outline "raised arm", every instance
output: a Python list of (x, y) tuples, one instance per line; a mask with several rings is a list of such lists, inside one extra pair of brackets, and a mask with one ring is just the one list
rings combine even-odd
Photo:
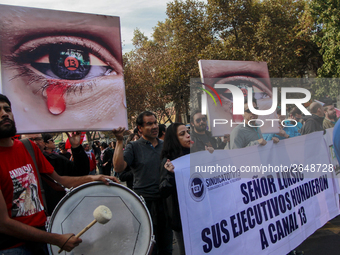
[(113, 157), (113, 163), (115, 172), (119, 173), (124, 171), (127, 166), (127, 164), (124, 160), (123, 143), (124, 136), (123, 135), (125, 131), (125, 128), (120, 127), (117, 129), (113, 129), (113, 133), (116, 137), (117, 140), (115, 150)]

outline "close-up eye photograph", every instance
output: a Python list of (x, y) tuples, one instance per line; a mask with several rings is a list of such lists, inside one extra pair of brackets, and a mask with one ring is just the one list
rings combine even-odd
[(120, 22), (119, 17), (48, 10), (11, 6), (0, 6), (1, 58), (2, 90), (10, 99), (15, 100), (13, 108), (16, 114), (18, 131), (22, 133), (32, 133), (40, 130), (51, 131), (76, 130), (80, 127), (84, 130), (106, 130), (114, 127), (127, 126), (125, 88), (123, 76), (121, 41), (120, 36)]
[[(222, 136), (226, 134), (229, 134), (236, 125), (231, 123), (236, 123), (243, 122), (244, 118), (241, 114), (234, 114), (233, 111), (235, 107), (234, 103), (238, 101), (247, 102), (249, 96), (255, 101), (260, 110), (270, 109), (272, 105), (272, 87), (266, 62), (246, 61), (210, 60), (200, 60), (199, 63), (200, 71), (203, 83), (198, 82), (198, 84), (205, 85), (209, 91), (209, 87), (214, 88), (216, 92), (215, 97), (218, 95), (221, 100), (220, 104), (215, 105), (212, 97), (206, 95), (207, 105), (207, 113), (209, 117), (209, 126), (214, 136)], [(219, 86), (223, 86), (223, 84), (228, 84), (237, 87), (242, 94), (243, 94), (241, 98), (236, 98), (232, 91), (227, 88), (219, 88)], [(264, 125), (260, 128), (265, 131), (275, 131), (278, 127), (276, 122), (272, 125), (264, 121)], [(277, 114), (271, 114), (264, 117), (259, 116), (260, 119), (277, 119)], [(221, 119), (217, 124), (212, 121), (215, 119)], [(252, 89), (252, 95), (248, 95), (249, 91), (248, 88)]]

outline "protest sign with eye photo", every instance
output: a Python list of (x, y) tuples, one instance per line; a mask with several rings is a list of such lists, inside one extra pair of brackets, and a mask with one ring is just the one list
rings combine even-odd
[(122, 62), (122, 54), (119, 17), (87, 14), (2, 5), (0, 10), (1, 66), (1, 92), (7, 96), (12, 102), (12, 107), (16, 117), (18, 133), (24, 133), (84, 130), (110, 130), (116, 127), (123, 126), (127, 127), (127, 117), (125, 91)]
[[(201, 76), (201, 82), (197, 82), (198, 86), (204, 87), (206, 91), (210, 92), (211, 96), (207, 93), (204, 95), (206, 99), (202, 98), (202, 102), (206, 101), (206, 112), (209, 118), (209, 126), (212, 132), (213, 136), (222, 136), (226, 134), (230, 134), (231, 130), (244, 120), (243, 114), (235, 114), (235, 101), (241, 103), (243, 109), (243, 102), (247, 102), (250, 96), (256, 103), (256, 107), (260, 110), (266, 110), (271, 108), (273, 96), (271, 83), (266, 62), (242, 61), (216, 60), (200, 60), (199, 65)], [(268, 133), (277, 131), (278, 127), (278, 122), (266, 121), (269, 119), (278, 119), (276, 109), (269, 114), (264, 116), (256, 116), (262, 119), (263, 125), (261, 129), (263, 133)], [(243, 93), (238, 99), (235, 92)], [(232, 84), (233, 91), (231, 91), (230, 86)], [(248, 88), (252, 89), (251, 95)]]

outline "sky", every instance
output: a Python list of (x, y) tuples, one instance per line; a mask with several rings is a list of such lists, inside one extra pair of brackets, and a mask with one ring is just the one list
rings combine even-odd
[(58, 10), (79, 12), (96, 14), (114, 16), (119, 16), (121, 25), (121, 35), (123, 50), (123, 54), (132, 50), (133, 48), (132, 41), (134, 29), (138, 28), (143, 33), (150, 38), (153, 31), (153, 27), (157, 26), (158, 21), (165, 21), (166, 17), (166, 3), (172, 1), (168, 0), (89, 0), (0, 0), (0, 4), (13, 5), (19, 6), (40, 8)]

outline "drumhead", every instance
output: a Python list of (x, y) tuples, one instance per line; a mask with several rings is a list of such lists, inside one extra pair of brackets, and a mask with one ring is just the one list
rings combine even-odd
[[(114, 183), (106, 185), (102, 182), (92, 182), (80, 186), (74, 189), (65, 196), (59, 203), (53, 212), (49, 223), (48, 232), (61, 234), (70, 233), (77, 234), (90, 223), (94, 220), (93, 211), (100, 205), (105, 205), (112, 211), (112, 218), (108, 223), (104, 224), (97, 223), (80, 237), (83, 241), (81, 244), (70, 252), (63, 251), (62, 254), (72, 254), (76, 255), (95, 254), (118, 254), (125, 255), (129, 254), (138, 255), (143, 255), (148, 254), (151, 248), (153, 235), (151, 218), (145, 205), (140, 198), (134, 192), (122, 185)], [(59, 247), (53, 245), (49, 245), (50, 254), (58, 254)]]

